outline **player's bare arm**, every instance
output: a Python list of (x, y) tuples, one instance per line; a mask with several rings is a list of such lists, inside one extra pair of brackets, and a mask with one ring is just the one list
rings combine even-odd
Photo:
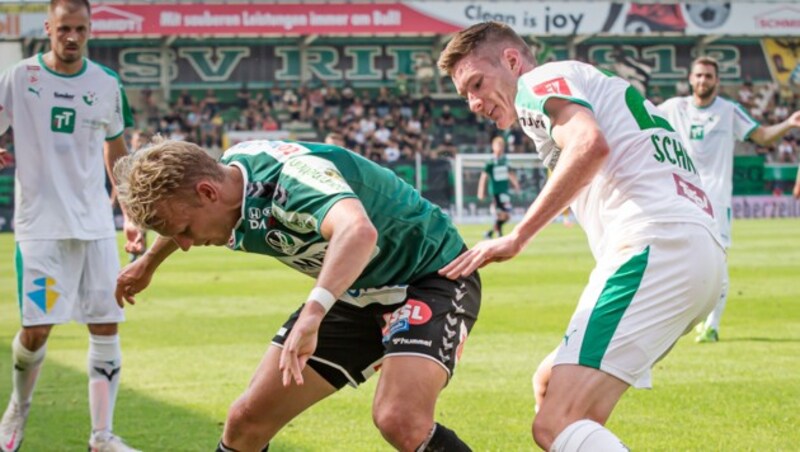
[(782, 137), (793, 128), (800, 128), (800, 111), (796, 111), (786, 119), (780, 123), (768, 126), (759, 126), (749, 137), (751, 141), (764, 146), (772, 144)]
[(524, 218), (510, 234), (498, 239), (481, 242), (440, 270), (440, 274), (452, 279), (468, 275), (488, 263), (505, 261), (517, 255), (535, 235), (561, 213), (585, 186), (589, 184), (606, 160), (610, 151), (607, 143), (591, 111), (585, 107), (562, 99), (549, 99), (545, 105), (553, 124), (551, 134), (557, 145), (562, 150), (557, 166), (547, 184), (528, 210)]
[[(104, 159), (108, 176), (112, 183), (112, 192), (117, 193), (117, 183), (113, 171), (114, 166), (118, 160), (128, 154), (127, 147), (123, 135), (120, 135), (112, 140), (106, 141), (104, 148)], [(144, 245), (144, 233), (130, 222), (124, 205), (120, 202), (120, 206), (124, 219), (124, 223), (123, 227), (127, 241), (125, 247), (126, 252), (133, 253), (139, 253), (143, 251)]]
[(477, 198), (482, 201), (485, 197), (488, 176), (486, 172), (482, 172), (480, 176), (478, 185)]
[[(377, 232), (360, 201), (354, 198), (348, 198), (337, 202), (327, 213), (321, 224), (321, 234), (329, 243), (319, 277), (317, 278), (316, 287), (328, 292), (333, 297), (334, 301), (352, 285), (368, 264), (377, 243)], [(316, 348), (318, 330), (327, 310), (321, 303), (326, 300), (312, 300), (305, 306), (284, 344), (279, 365), (283, 375), (283, 385), (288, 386), (293, 381), (299, 385), (303, 384), (302, 370)]]
[(129, 304), (135, 304), (135, 295), (144, 290), (149, 284), (155, 271), (166, 258), (178, 249), (178, 245), (171, 239), (166, 237), (160, 236), (146, 253), (134, 262), (128, 265), (121, 270), (117, 278), (117, 283), (115, 291), (115, 297), (119, 306), (123, 307), (126, 300)]

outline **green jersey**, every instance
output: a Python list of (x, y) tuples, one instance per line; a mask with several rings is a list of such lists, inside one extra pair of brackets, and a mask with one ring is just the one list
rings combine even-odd
[(345, 198), (358, 198), (378, 233), (377, 245), (369, 263), (347, 293), (357, 297), (365, 289), (404, 285), (423, 275), (436, 271), (456, 257), (464, 246), (462, 239), (448, 217), (436, 206), (421, 197), (417, 191), (397, 177), (393, 172), (343, 148), (324, 144), (283, 141), (248, 141), (237, 145), (225, 152), (221, 163), (239, 167), (245, 178), (241, 218), (233, 232), (228, 245), (231, 249), (268, 255), (303, 273), (316, 277), (320, 272), (328, 245), (320, 230), (323, 219), (334, 204)]
[(503, 157), (490, 159), (485, 165), (483, 171), (488, 174), (490, 192), (494, 195), (507, 194), (509, 191), (509, 168), (506, 157), (502, 156)]

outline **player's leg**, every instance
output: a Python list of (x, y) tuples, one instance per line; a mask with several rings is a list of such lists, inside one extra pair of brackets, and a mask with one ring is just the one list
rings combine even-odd
[(389, 356), (384, 360), (373, 406), (373, 420), (387, 442), (401, 451), (432, 450), (465, 451), (470, 449), (452, 431), (434, 423), (434, 411), (438, 395), (447, 382), (449, 374), (441, 364), (426, 357), (410, 356)]
[(534, 439), (544, 449), (563, 451), (587, 450), (581, 444), (604, 444), (610, 450), (625, 450), (620, 441), (603, 427), (619, 398), (629, 386), (650, 387), (650, 368), (669, 351), (677, 340), (712, 309), (719, 291), (724, 254), (705, 229), (698, 225), (672, 224), (658, 226), (641, 237), (626, 239), (624, 243), (614, 244), (614, 248), (631, 250), (626, 254), (601, 260), (592, 274), (556, 356), (547, 391), (533, 426)]
[[(628, 384), (600, 370), (582, 366), (564, 364), (553, 367), (547, 391), (533, 425), (533, 434), (535, 442), (544, 449), (556, 451), (569, 450), (559, 446), (573, 433), (564, 431), (573, 424), (588, 419), (601, 425), (605, 423), (619, 399), (628, 387)], [(595, 450), (627, 450), (617, 438), (616, 443), (594, 442)], [(604, 437), (616, 438), (608, 430)], [(561, 437), (562, 432), (569, 433), (567, 437)]]
[(285, 388), (282, 383), (282, 375), (278, 368), (281, 349), (273, 344), (267, 351), (250, 383), (248, 388), (230, 407), (219, 450), (254, 451), (261, 451), (282, 427), (306, 409), (328, 396), (334, 393), (338, 390), (311, 367), (307, 365), (303, 371), (304, 384), (300, 386), (293, 383)]
[(0, 424), (0, 450), (16, 450), (22, 442), (34, 391), (46, 353), (46, 344), (53, 325), (69, 322), (77, 288), (77, 280), (66, 269), (74, 268), (75, 258), (70, 251), (70, 241), (19, 241), (16, 246), (15, 265), (17, 277), (18, 298), (23, 326), (12, 341), (12, 392), (9, 403)]
[(278, 366), (282, 344), (299, 316), (302, 307), (292, 314), (275, 336), (247, 390), (230, 408), (223, 436), (218, 450), (261, 451), (283, 426), (307, 408), (340, 389), (347, 384), (357, 386), (373, 373), (383, 354), (380, 332), (376, 327), (374, 311), (366, 308), (358, 308), (341, 301), (333, 306), (321, 323), (316, 350), (303, 371), (304, 385), (284, 387)]
[(120, 338), (118, 332), (118, 323), (124, 322), (124, 311), (115, 303), (114, 292), (119, 265), (116, 238), (88, 241), (79, 241), (82, 260), (81, 266), (72, 270), (81, 275), (78, 293), (78, 308), (74, 314), (74, 320), (87, 324), (89, 339), (87, 358), (88, 395), (91, 426), (89, 445), (90, 451), (131, 451), (135, 450), (124, 443), (120, 437), (114, 435), (114, 416), (122, 373), (122, 358)]
[(721, 319), (726, 305), (729, 288), (729, 275), (728, 268), (726, 263), (720, 296), (718, 301), (714, 309), (709, 315), (705, 321), (701, 324), (696, 341), (700, 343), (716, 343), (719, 339), (719, 334)]
[(476, 321), (480, 305), (480, 281), (477, 274), (452, 281), (437, 275), (431, 275), (414, 282), (409, 288), (407, 303), (384, 315), (383, 342), (387, 349), (373, 406), (373, 420), (385, 439), (397, 449), (405, 451), (469, 451), (469, 447), (452, 431), (434, 420), (434, 409), (439, 394), (454, 371), (469, 332)]

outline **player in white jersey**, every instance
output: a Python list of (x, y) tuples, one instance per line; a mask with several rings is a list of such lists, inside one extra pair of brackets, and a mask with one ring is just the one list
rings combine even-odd
[(438, 59), (440, 68), (450, 74), (459, 93), (466, 98), (472, 111), (493, 120), (503, 130), (519, 120), (525, 133), (533, 139), (545, 163), (552, 168), (552, 176), (523, 219), (510, 234), (498, 239), (481, 242), (439, 271), (452, 278), (492, 262), (507, 260), (518, 254), (538, 232), (569, 205), (586, 232), (596, 264), (555, 356), (548, 387), (532, 428), (533, 438), (540, 447), (553, 451), (600, 450), (627, 450), (620, 440), (603, 426), (620, 397), (631, 386), (650, 387), (650, 368), (669, 351), (676, 341), (709, 313), (718, 297), (725, 255), (713, 222), (713, 211), (692, 162), (676, 134), (653, 106), (626, 81), (574, 60), (537, 66), (529, 47), (510, 27), (496, 22), (478, 23), (456, 34)]
[[(748, 114), (744, 108), (737, 103), (718, 96), (719, 83), (718, 62), (712, 58), (704, 56), (692, 62), (689, 80), (693, 92), (691, 96), (670, 98), (659, 106), (666, 118), (679, 134), (696, 167), (714, 209), (717, 225), (725, 247), (729, 249), (731, 242), (732, 179), (735, 141), (750, 140), (760, 145), (770, 145), (795, 127), (800, 127), (800, 112), (796, 112), (780, 123), (769, 126), (762, 126)], [(703, 324), (699, 324), (698, 342), (718, 342), (721, 317), (726, 304), (729, 282), (726, 266), (721, 296), (715, 308)]]
[[(89, 399), (92, 428), (89, 444), (90, 451), (133, 451), (112, 433), (113, 413), (120, 379), (121, 355), (117, 324), (124, 320), (123, 311), (116, 305), (114, 297), (115, 278), (119, 265), (111, 207), (105, 185), (105, 171), (128, 152), (122, 136), (125, 123), (123, 97), (120, 82), (104, 68), (82, 57), (90, 31), (90, 6), (87, 0), (53, 0), (45, 24), (52, 50), (24, 60), (0, 76), (0, 133), (13, 126), (16, 167), (15, 212), (16, 265), (22, 326), (12, 343), (13, 388), (9, 404), (0, 423), (0, 451), (14, 451), (19, 449), (31, 404), (34, 388), (46, 351), (46, 342), (53, 326), (73, 320), (87, 324), (90, 335), (88, 357)], [(136, 228), (126, 228), (130, 239), (128, 246), (133, 248), (137, 233)]]

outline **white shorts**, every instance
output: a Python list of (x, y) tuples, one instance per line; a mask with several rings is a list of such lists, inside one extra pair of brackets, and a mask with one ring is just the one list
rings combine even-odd
[(124, 321), (124, 312), (116, 303), (114, 296), (117, 275), (120, 268), (116, 239), (110, 238), (91, 241), (70, 239), (62, 240), (30, 240), (17, 242), (16, 265), (18, 296), (23, 326), (50, 325), (66, 323), (72, 320), (82, 323), (96, 324), (103, 323), (116, 323)]
[(710, 313), (719, 298), (725, 263), (725, 253), (709, 231), (701, 225), (682, 223), (666, 223), (649, 226), (634, 236), (621, 241), (614, 249), (620, 250), (617, 254), (598, 262), (584, 291), (557, 353), (554, 364), (577, 364), (602, 370), (635, 387), (651, 388), (650, 373), (652, 366), (668, 352), (679, 338)]

